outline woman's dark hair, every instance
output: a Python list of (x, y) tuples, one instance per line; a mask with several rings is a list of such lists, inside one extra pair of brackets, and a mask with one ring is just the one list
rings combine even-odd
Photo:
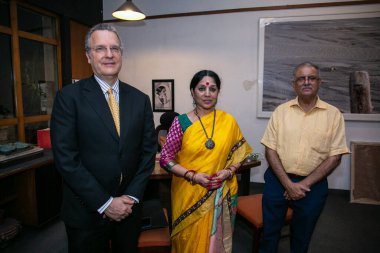
[(206, 76), (213, 78), (217, 86), (218, 90), (220, 90), (221, 84), (220, 78), (219, 77), (214, 71), (208, 70), (202, 70), (198, 72), (193, 76), (193, 77), (190, 84), (190, 90), (194, 90), (197, 84)]

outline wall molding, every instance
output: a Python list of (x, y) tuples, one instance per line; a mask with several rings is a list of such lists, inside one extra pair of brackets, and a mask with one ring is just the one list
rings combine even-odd
[[(356, 1), (334, 2), (323, 3), (301, 4), (287, 5), (269, 6), (242, 8), (232, 9), (216, 10), (197, 12), (178, 13), (158, 15), (147, 16), (145, 20), (161, 19), (168, 18), (186, 17), (193, 16), (201, 16), (208, 15), (225, 14), (232, 13), (249, 12), (270, 11), (277, 10), (300, 9), (311, 8), (332, 7), (349, 6), (362, 5), (375, 4), (379, 4), (380, 0), (367, 0), (363, 1)], [(113, 19), (109, 20), (104, 20), (103, 22), (107, 23), (130, 22), (130, 21), (121, 20), (117, 19)]]

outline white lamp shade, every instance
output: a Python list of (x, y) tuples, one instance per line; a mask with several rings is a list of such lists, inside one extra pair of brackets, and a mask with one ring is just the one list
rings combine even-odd
[(112, 16), (116, 18), (124, 20), (128, 20), (135, 21), (144, 19), (146, 17), (144, 13), (143, 13), (129, 0), (127, 0), (124, 4), (119, 7), (116, 11), (112, 13)]

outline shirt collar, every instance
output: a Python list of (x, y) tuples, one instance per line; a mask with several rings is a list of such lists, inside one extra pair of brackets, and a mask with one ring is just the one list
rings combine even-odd
[[(326, 103), (319, 98), (319, 96), (317, 96), (317, 100), (315, 106), (312, 108), (327, 109), (327, 107)], [(291, 107), (293, 106), (297, 106), (301, 108), (298, 101), (298, 95), (296, 98), (290, 101), (289, 106)]]
[(102, 90), (103, 94), (106, 94), (111, 87), (113, 91), (111, 92), (118, 94), (119, 92), (119, 80), (117, 79), (115, 83), (111, 86), (106, 82), (101, 79), (95, 75), (94, 76), (99, 85)]

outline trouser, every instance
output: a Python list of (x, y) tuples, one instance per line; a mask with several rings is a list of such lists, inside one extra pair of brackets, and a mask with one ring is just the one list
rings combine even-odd
[[(290, 228), (291, 242), (290, 240), (291, 253), (306, 253), (317, 221), (322, 211), (325, 204), (328, 192), (328, 186), (327, 179), (325, 178), (311, 187), (311, 191), (307, 193), (305, 197), (299, 200), (291, 201), (286, 200), (284, 196), (284, 188), (269, 166), (264, 175), (265, 185), (264, 187), (262, 205), (263, 203), (263, 231), (260, 243), (260, 253), (277, 253), (278, 245), (287, 210), (289, 206), (293, 208), (293, 217), (291, 221)], [(305, 178), (300, 176), (292, 175), (288, 175), (293, 182), (298, 182)]]
[(68, 253), (108, 253), (111, 245), (112, 245), (112, 253), (136, 253), (137, 251), (138, 238), (140, 233), (141, 213), (141, 204), (135, 204), (133, 208), (133, 212), (130, 216), (119, 222), (113, 221), (107, 221), (106, 224), (92, 228), (77, 228), (71, 227), (65, 224), (67, 237), (68, 237)]

